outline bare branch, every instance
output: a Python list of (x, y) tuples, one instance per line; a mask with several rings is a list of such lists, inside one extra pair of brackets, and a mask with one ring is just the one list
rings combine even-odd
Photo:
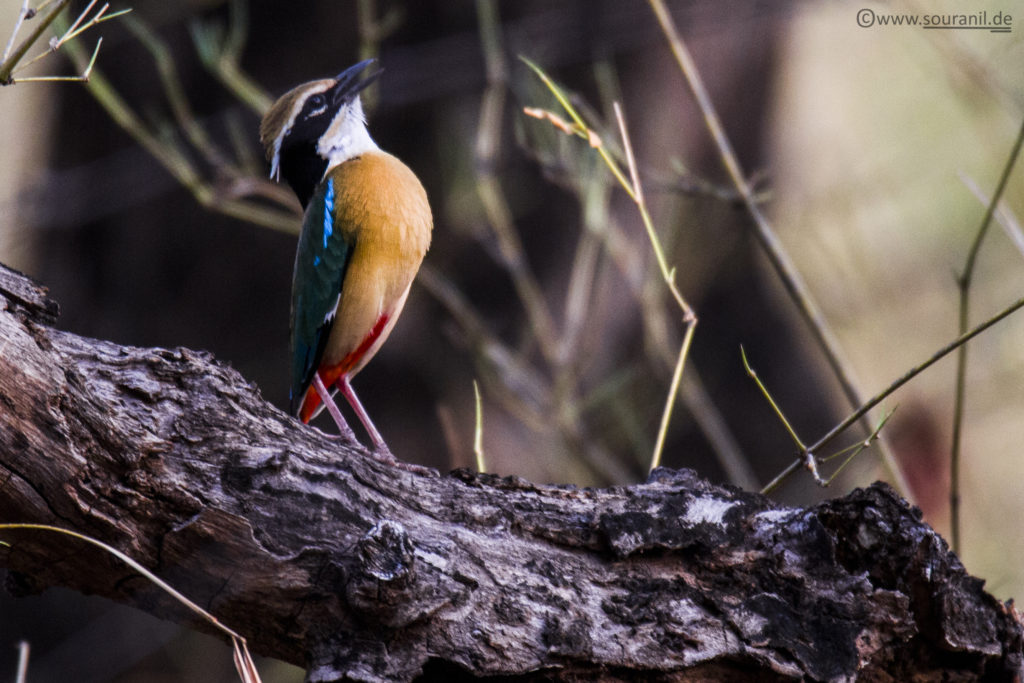
[[(1016, 613), (989, 596), (929, 527), (884, 484), (808, 509), (785, 508), (757, 494), (711, 486), (690, 472), (659, 469), (642, 485), (601, 489), (533, 485), (523, 480), (459, 471), (443, 478), (413, 474), (367, 457), (361, 449), (302, 425), (261, 400), (258, 390), (228, 367), (194, 350), (125, 347), (52, 329), (56, 307), (42, 288), (10, 270), (0, 270), (0, 520), (75, 528), (133, 558), (245, 637), (253, 650), (305, 666), (310, 680), (365, 679), (404, 682), (428, 673), (453, 672), (475, 676), (540, 676), (553, 681), (614, 676), (620, 680), (682, 680), (765, 677), (775, 680), (871, 680), (1010, 679), (1019, 672), (1024, 650)], [(3, 531), (0, 565), (11, 570), (9, 585), (22, 594), (56, 584), (108, 597), (202, 629), (203, 623), (126, 566), (87, 551), (70, 553), (36, 533)], [(239, 652), (239, 667), (252, 669)]]

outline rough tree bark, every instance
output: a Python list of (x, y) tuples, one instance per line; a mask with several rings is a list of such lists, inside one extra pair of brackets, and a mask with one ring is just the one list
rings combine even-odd
[[(197, 351), (122, 347), (53, 329), (58, 309), (38, 284), (0, 266), (0, 522), (42, 522), (79, 530), (124, 550), (247, 637), (254, 650), (307, 667), (309, 681), (401, 679), (506, 675), (549, 679), (698, 680), (890, 680), (1013, 679), (1021, 674), (1022, 632), (1015, 611), (989, 596), (918, 514), (881, 483), (809, 509), (784, 508), (761, 496), (707, 483), (688, 471), (658, 470), (645, 484), (597, 490), (535, 485), (521, 479), (460, 472), (434, 477), (394, 469), (293, 420), (271, 406), (234, 370)], [(199, 627), (192, 617), (119, 562), (67, 538), (26, 532), (4, 532), (0, 564), (10, 569), (8, 589), (28, 594), (56, 584), (103, 596)]]

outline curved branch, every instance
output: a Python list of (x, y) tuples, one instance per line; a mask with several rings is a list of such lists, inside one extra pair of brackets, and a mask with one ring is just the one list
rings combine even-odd
[[(94, 536), (130, 554), (246, 637), (254, 650), (307, 667), (309, 680), (408, 680), (419, 675), (498, 675), (676, 680), (760, 673), (773, 679), (847, 680), (879, 675), (926, 680), (944, 675), (1010, 677), (1021, 669), (1021, 628), (1012, 609), (986, 594), (934, 532), (887, 487), (879, 484), (809, 509), (785, 508), (759, 495), (713, 486), (688, 471), (656, 470), (646, 484), (597, 490), (535, 485), (518, 478), (457, 472), (439, 478), (403, 471), (364, 456), (362, 449), (304, 427), (262, 400), (258, 390), (229, 367), (198, 351), (124, 347), (51, 328), (57, 309), (40, 286), (0, 266), (0, 521), (50, 523)], [(7, 532), (0, 547), (0, 565), (12, 569), (8, 583), (24, 594), (57, 584), (104, 596), (198, 627), (193, 617), (131, 571), (92, 549), (37, 535)]]

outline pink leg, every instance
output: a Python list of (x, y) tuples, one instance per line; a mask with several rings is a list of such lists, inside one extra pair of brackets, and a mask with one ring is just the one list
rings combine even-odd
[(313, 385), (322, 402), (335, 422), (342, 436), (355, 443), (359, 443), (358, 442), (352, 430), (342, 416), (340, 411), (324, 385), (317, 371), (313, 373)]
[[(397, 460), (391, 452), (366, 412), (351, 386), (347, 376), (343, 376), (335, 383), (348, 401), (373, 441), (374, 449), (369, 454), (375, 459), (403, 470), (428, 476), (437, 476), (437, 471), (427, 467)], [(337, 413), (335, 420), (339, 422), (339, 429), (344, 424), (344, 429), (355, 442), (351, 430), (341, 417), (340, 412), (329, 395), (324, 402), (332, 412), (332, 416)], [(322, 388), (319, 376), (315, 375), (316, 380)], [(325, 395), (327, 391), (322, 391), (321, 398)]]
[(387, 451), (387, 447), (383, 439), (366, 412), (351, 386), (347, 376), (343, 375), (339, 379), (336, 384), (351, 406), (359, 418), (374, 444), (375, 449)]

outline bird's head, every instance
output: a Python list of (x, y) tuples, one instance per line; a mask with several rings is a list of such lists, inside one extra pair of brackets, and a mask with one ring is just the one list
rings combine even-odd
[(312, 81), (293, 88), (275, 102), (263, 117), (260, 128), (260, 138), (271, 166), (270, 177), (278, 180), (283, 176), (293, 188), (304, 207), (308, 202), (314, 189), (328, 169), (371, 150), (377, 149), (367, 130), (359, 94), (380, 75), (379, 69), (360, 81), (360, 76), (375, 60), (369, 59), (350, 67), (334, 78)]

